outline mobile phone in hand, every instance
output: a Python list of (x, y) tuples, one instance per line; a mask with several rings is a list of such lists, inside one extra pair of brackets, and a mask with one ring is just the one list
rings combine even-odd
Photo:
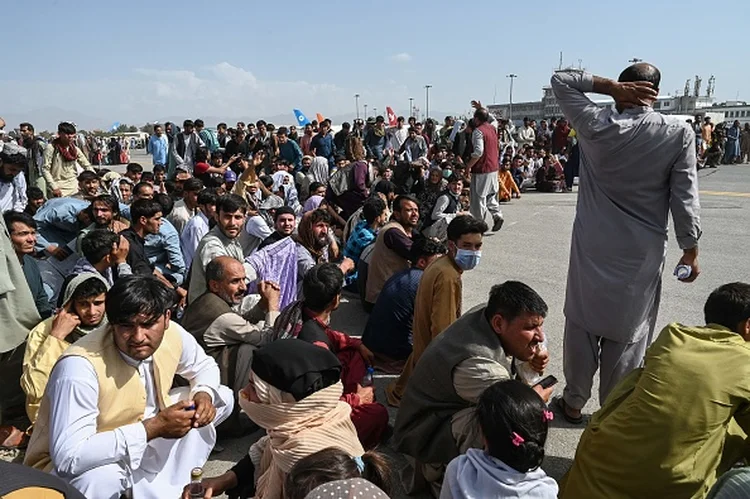
[(541, 386), (541, 388), (546, 389), (557, 384), (558, 382), (557, 378), (556, 377), (552, 375), (548, 375), (540, 381), (533, 386)]

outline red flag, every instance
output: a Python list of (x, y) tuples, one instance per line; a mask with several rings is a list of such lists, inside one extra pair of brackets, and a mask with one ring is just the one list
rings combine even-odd
[(397, 117), (391, 107), (387, 106), (386, 108), (387, 112), (387, 116), (389, 124), (389, 126), (396, 126), (397, 124)]
[(318, 123), (322, 123), (325, 119), (323, 115), (319, 113), (316, 113), (316, 116)]

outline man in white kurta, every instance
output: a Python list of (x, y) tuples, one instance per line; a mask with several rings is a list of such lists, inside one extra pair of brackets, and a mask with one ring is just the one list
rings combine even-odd
[[(656, 67), (643, 63), (626, 68), (617, 82), (578, 71), (556, 72), (551, 81), (552, 89), (563, 112), (576, 131), (580, 146), (580, 179), (576, 218), (574, 222), (565, 306), (564, 368), (566, 383), (562, 404), (569, 420), (578, 420), (582, 409), (590, 397), (594, 374), (600, 369), (599, 399), (602, 404), (612, 388), (632, 370), (640, 366), (653, 334), (659, 306), (662, 273), (665, 262), (668, 228), (668, 214), (671, 209), (677, 242), (684, 254), (679, 263), (691, 267), (691, 274), (684, 282), (691, 282), (698, 276), (698, 241), (701, 235), (694, 131), (682, 119), (656, 113), (651, 106), (657, 97), (660, 74)], [(614, 97), (616, 109), (599, 107), (586, 97), (585, 92), (605, 94)]]
[[(101, 334), (113, 336), (119, 358), (101, 355), (106, 361), (106, 372), (112, 370), (116, 379), (122, 367), (112, 368), (119, 360), (136, 369), (145, 393), (145, 411), (133, 423), (120, 426), (109, 431), (98, 431), (98, 422), (108, 416), (100, 414), (102, 381), (97, 369), (83, 352), (66, 353), (56, 364), (51, 374), (40, 411), (39, 424), (29, 446), (26, 463), (38, 467), (45, 464), (42, 459), (44, 445), (37, 441), (48, 435), (49, 470), (69, 482), (90, 499), (117, 499), (130, 488), (135, 498), (179, 497), (185, 484), (189, 482), (191, 468), (204, 466), (216, 439), (216, 426), (229, 416), (233, 407), (232, 391), (221, 385), (218, 366), (198, 345), (195, 339), (180, 326), (170, 322), (168, 311), (156, 311), (156, 323), (162, 322), (162, 336), (158, 341), (139, 330), (150, 325), (125, 326), (111, 310), (114, 302), (131, 311), (133, 301), (118, 295), (125, 291), (132, 294), (135, 288), (164, 287), (162, 303), (170, 303), (167, 287), (152, 276), (135, 276), (117, 282), (107, 296), (107, 314), (112, 326)], [(171, 385), (172, 373), (159, 373), (154, 363), (162, 348), (171, 348), (180, 355), (173, 373), (188, 381), (190, 386), (169, 390), (168, 400), (160, 402), (158, 377)], [(145, 316), (153, 320), (154, 307), (143, 307), (144, 312), (129, 319), (137, 324)], [(134, 355), (148, 351), (149, 346), (156, 346), (154, 353), (138, 361), (123, 350)], [(108, 344), (100, 339), (87, 344), (84, 350), (97, 353), (96, 344)], [(149, 296), (145, 296), (158, 305), (159, 296)], [(129, 388), (125, 384), (115, 395)]]

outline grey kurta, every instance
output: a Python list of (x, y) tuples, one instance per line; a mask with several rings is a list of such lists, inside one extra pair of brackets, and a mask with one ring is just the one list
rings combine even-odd
[(695, 247), (701, 234), (700, 225), (695, 143), (694, 133), (687, 123), (678, 118), (659, 114), (649, 107), (632, 108), (620, 113), (610, 108), (600, 108), (583, 94), (593, 90), (593, 76), (587, 72), (557, 72), (550, 81), (558, 103), (576, 131), (581, 151), (580, 181), (576, 216), (573, 229), (565, 308), (566, 317), (592, 335), (623, 343), (632, 343), (650, 334), (657, 311), (667, 243), (668, 213), (671, 208), (678, 245), (684, 250)]

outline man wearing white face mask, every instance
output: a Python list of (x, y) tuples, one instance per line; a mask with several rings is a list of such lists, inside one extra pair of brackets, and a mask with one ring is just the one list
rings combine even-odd
[(386, 392), (389, 404), (398, 408), (409, 378), (420, 357), (432, 340), (436, 337), (461, 316), (462, 283), (461, 278), (463, 272), (474, 269), (480, 262), (483, 236), (488, 229), (487, 224), (468, 215), (458, 215), (448, 224), (448, 254), (434, 261), (425, 271), (420, 281), (415, 300), (413, 327), (413, 350), (399, 379), (387, 387)]

